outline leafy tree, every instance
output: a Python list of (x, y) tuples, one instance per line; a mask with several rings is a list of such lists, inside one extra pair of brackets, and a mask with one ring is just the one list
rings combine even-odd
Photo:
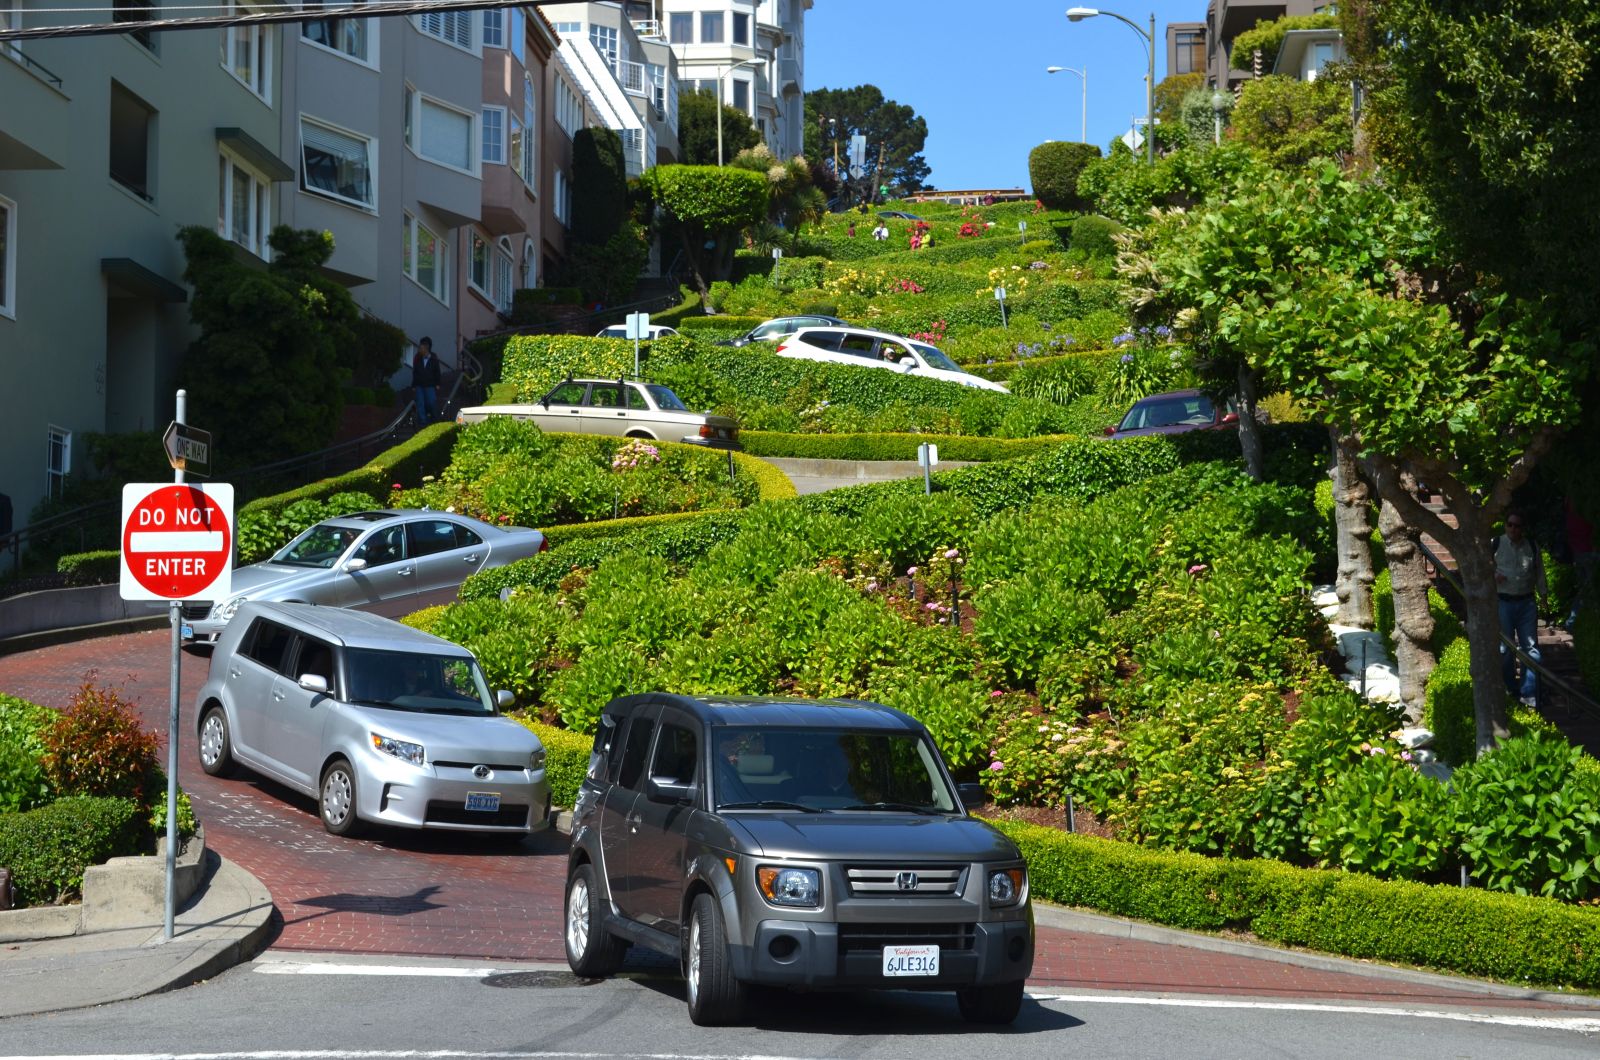
[(1274, 66), (1286, 34), (1292, 30), (1321, 29), (1339, 26), (1339, 16), (1332, 14), (1313, 14), (1282, 17), (1271, 22), (1259, 21), (1254, 27), (1239, 34), (1234, 38), (1230, 52), (1230, 66), (1235, 70), (1253, 70), (1254, 51), (1260, 50), (1262, 54), (1262, 69), (1269, 72)]
[(556, 271), (556, 285), (581, 289), (585, 303), (615, 304), (626, 301), (637, 285), (639, 276), (648, 261), (650, 248), (643, 229), (624, 216), (622, 225), (601, 243), (574, 241), (568, 245), (566, 256)]
[[(844, 164), (851, 136), (859, 133), (866, 138), (865, 166), (870, 176), (861, 184), (860, 198), (871, 200), (879, 184), (887, 184), (901, 196), (926, 188), (924, 181), (931, 171), (921, 153), (927, 137), (927, 123), (908, 106), (886, 99), (879, 88), (869, 84), (846, 89), (812, 89), (805, 94), (805, 154), (832, 168), (836, 138), (841, 168)], [(853, 194), (840, 173), (848, 197)]]
[(1353, 141), (1350, 85), (1331, 76), (1307, 81), (1276, 75), (1246, 82), (1242, 94), (1233, 110), (1230, 136), (1256, 150), (1274, 165), (1285, 169), (1301, 166), (1315, 158), (1333, 158), (1350, 152)]
[(640, 177), (641, 190), (660, 206), (676, 225), (701, 298), (708, 298), (710, 281), (730, 276), (736, 242), (741, 232), (763, 221), (770, 201), (767, 181), (763, 175), (734, 167), (670, 165), (653, 167)]
[(1089, 205), (1078, 193), (1078, 181), (1084, 169), (1092, 162), (1102, 157), (1098, 145), (1058, 141), (1053, 141), (1037, 145), (1029, 154), (1029, 172), (1034, 196), (1048, 208), (1063, 210), (1083, 210)]
[(1205, 89), (1205, 74), (1198, 72), (1185, 74), (1170, 74), (1158, 83), (1155, 90), (1155, 115), (1159, 126), (1182, 127), (1181, 111), (1183, 100), (1192, 92)]
[(573, 137), (571, 163), (573, 194), (570, 236), (582, 244), (604, 245), (628, 219), (626, 169), (621, 138), (615, 131), (603, 126), (580, 129)]
[(1236, 101), (1231, 93), (1214, 91), (1207, 88), (1198, 88), (1183, 96), (1179, 106), (1178, 120), (1184, 129), (1187, 144), (1194, 147), (1203, 147), (1216, 142), (1216, 126), (1217, 108), (1220, 103), (1224, 127), (1228, 124)]
[(1153, 167), (1145, 162), (1142, 155), (1136, 157), (1119, 142), (1108, 157), (1089, 162), (1078, 181), (1078, 192), (1096, 211), (1129, 226), (1142, 226), (1149, 221), (1152, 207), (1196, 207), (1220, 189), (1230, 188), (1242, 171), (1255, 164), (1250, 151), (1241, 146), (1225, 142), (1220, 149), (1180, 149), (1159, 157)]
[(359, 313), (351, 294), (322, 270), (334, 250), (330, 233), (277, 227), (268, 239), (274, 255), (266, 269), (239, 262), (231, 245), (206, 226), (189, 226), (177, 234), (187, 256), (185, 279), (194, 289), (189, 318), (202, 331), (180, 365), (180, 383), (189, 391), (191, 418), (214, 432), (219, 452), (233, 465), (282, 459), (322, 447), (332, 439), (343, 406), (340, 385), (353, 367), (354, 325)]
[[(717, 151), (718, 134), (717, 117), (719, 105), (714, 91), (698, 90), (681, 94), (679, 98), (679, 140), (683, 164), (715, 166), (718, 162)], [(760, 132), (752, 123), (749, 115), (725, 103), (721, 105), (722, 121), (723, 160), (732, 159), (742, 150), (759, 145), (762, 141)]]

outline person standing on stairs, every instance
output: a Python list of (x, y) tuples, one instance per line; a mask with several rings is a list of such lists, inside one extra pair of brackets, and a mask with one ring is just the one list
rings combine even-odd
[[(1538, 547), (1527, 534), (1524, 518), (1520, 513), (1512, 512), (1505, 519), (1505, 533), (1495, 539), (1493, 550), (1497, 586), (1499, 622), (1502, 634), (1530, 659), (1538, 662), (1536, 595), (1540, 602), (1547, 598), (1545, 574)], [(1507, 690), (1516, 695), (1524, 705), (1534, 705), (1538, 690), (1537, 673), (1523, 664), (1520, 683), (1517, 676), (1519, 658), (1502, 643), (1502, 671)]]

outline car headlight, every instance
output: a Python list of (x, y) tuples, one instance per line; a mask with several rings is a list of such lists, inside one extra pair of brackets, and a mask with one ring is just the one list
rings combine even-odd
[(216, 607), (213, 616), (216, 620), (226, 621), (231, 619), (237, 610), (245, 600), (245, 596), (235, 596), (226, 600)]
[(530, 753), (529, 760), (529, 769), (535, 771), (543, 769), (546, 763), (546, 750), (541, 746)]
[(1026, 877), (1025, 869), (1019, 867), (997, 870), (990, 873), (987, 888), (990, 906), (1006, 906), (1015, 904), (1023, 893)]
[(371, 736), (373, 747), (377, 750), (417, 766), (422, 766), (425, 762), (425, 754), (423, 745), (400, 740), (372, 731)]
[(773, 905), (804, 907), (816, 907), (820, 901), (820, 873), (816, 869), (770, 866), (760, 866), (757, 870), (758, 886), (764, 898)]

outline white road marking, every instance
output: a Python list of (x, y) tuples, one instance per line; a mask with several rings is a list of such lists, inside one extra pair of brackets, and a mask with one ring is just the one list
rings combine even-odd
[(264, 963), (255, 966), (253, 970), (260, 974), (286, 975), (429, 977), (483, 978), (497, 973), (498, 969), (480, 967), (418, 966), (338, 964)]
[(263, 1050), (255, 1051), (202, 1053), (60, 1054), (0, 1056), (0, 1060), (616, 1060), (619, 1056), (632, 1060), (811, 1060), (813, 1059), (765, 1054), (686, 1054), (672, 1053), (654, 1054), (632, 1053), (625, 1054), (571, 1051), (501, 1052), (355, 1050)]
[[(1436, 1019), (1462, 1022), (1591, 1033), (1600, 1033), (1600, 1017), (1530, 1016), (1440, 1009), (1436, 1010), (1372, 1006), (1357, 1006), (1329, 1003), (1258, 1001), (1227, 999), (1141, 997), (1135, 996), (1067, 994), (1030, 992), (1026, 996), (1037, 1001), (1052, 1001), (1079, 1004), (1111, 1004), (1174, 1007), (1310, 1012), (1388, 1016), (1421, 1019)], [(1486, 998), (1484, 1003), (1492, 1003), (1492, 999)]]

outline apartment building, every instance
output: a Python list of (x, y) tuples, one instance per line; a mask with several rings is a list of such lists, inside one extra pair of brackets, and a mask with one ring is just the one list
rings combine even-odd
[(637, 23), (652, 25), (669, 42), (677, 58), (683, 89), (721, 91), (722, 101), (750, 115), (769, 148), (781, 159), (802, 153), (804, 138), (804, 14), (813, 7), (813, 0), (629, 0), (624, 5)]
[[(280, 152), (282, 36), (276, 27), (47, 39), (0, 43), (0, 356), (7, 380), (0, 402), (0, 494), (8, 499), (14, 526), (24, 525), (36, 502), (61, 491), (66, 474), (85, 463), (88, 433), (162, 429), (172, 417), (177, 364), (191, 341), (182, 251), (175, 237), (184, 225), (214, 225), (237, 243), (241, 256), (265, 255), (264, 238), (296, 173)], [(0, 25), (29, 27), (82, 21), (81, 14), (28, 11), (0, 15)]]
[[(1282, 17), (1334, 13), (1338, 5), (1332, 0), (1210, 0), (1205, 21), (1170, 23), (1166, 27), (1167, 74), (1205, 73), (1207, 86), (1235, 90), (1254, 75), (1250, 70), (1231, 70), (1229, 59), (1235, 37), (1264, 21), (1270, 22)], [(1292, 31), (1276, 61), (1268, 56), (1263, 73), (1279, 73), (1312, 80), (1324, 64), (1343, 58), (1342, 37), (1337, 29)]]

